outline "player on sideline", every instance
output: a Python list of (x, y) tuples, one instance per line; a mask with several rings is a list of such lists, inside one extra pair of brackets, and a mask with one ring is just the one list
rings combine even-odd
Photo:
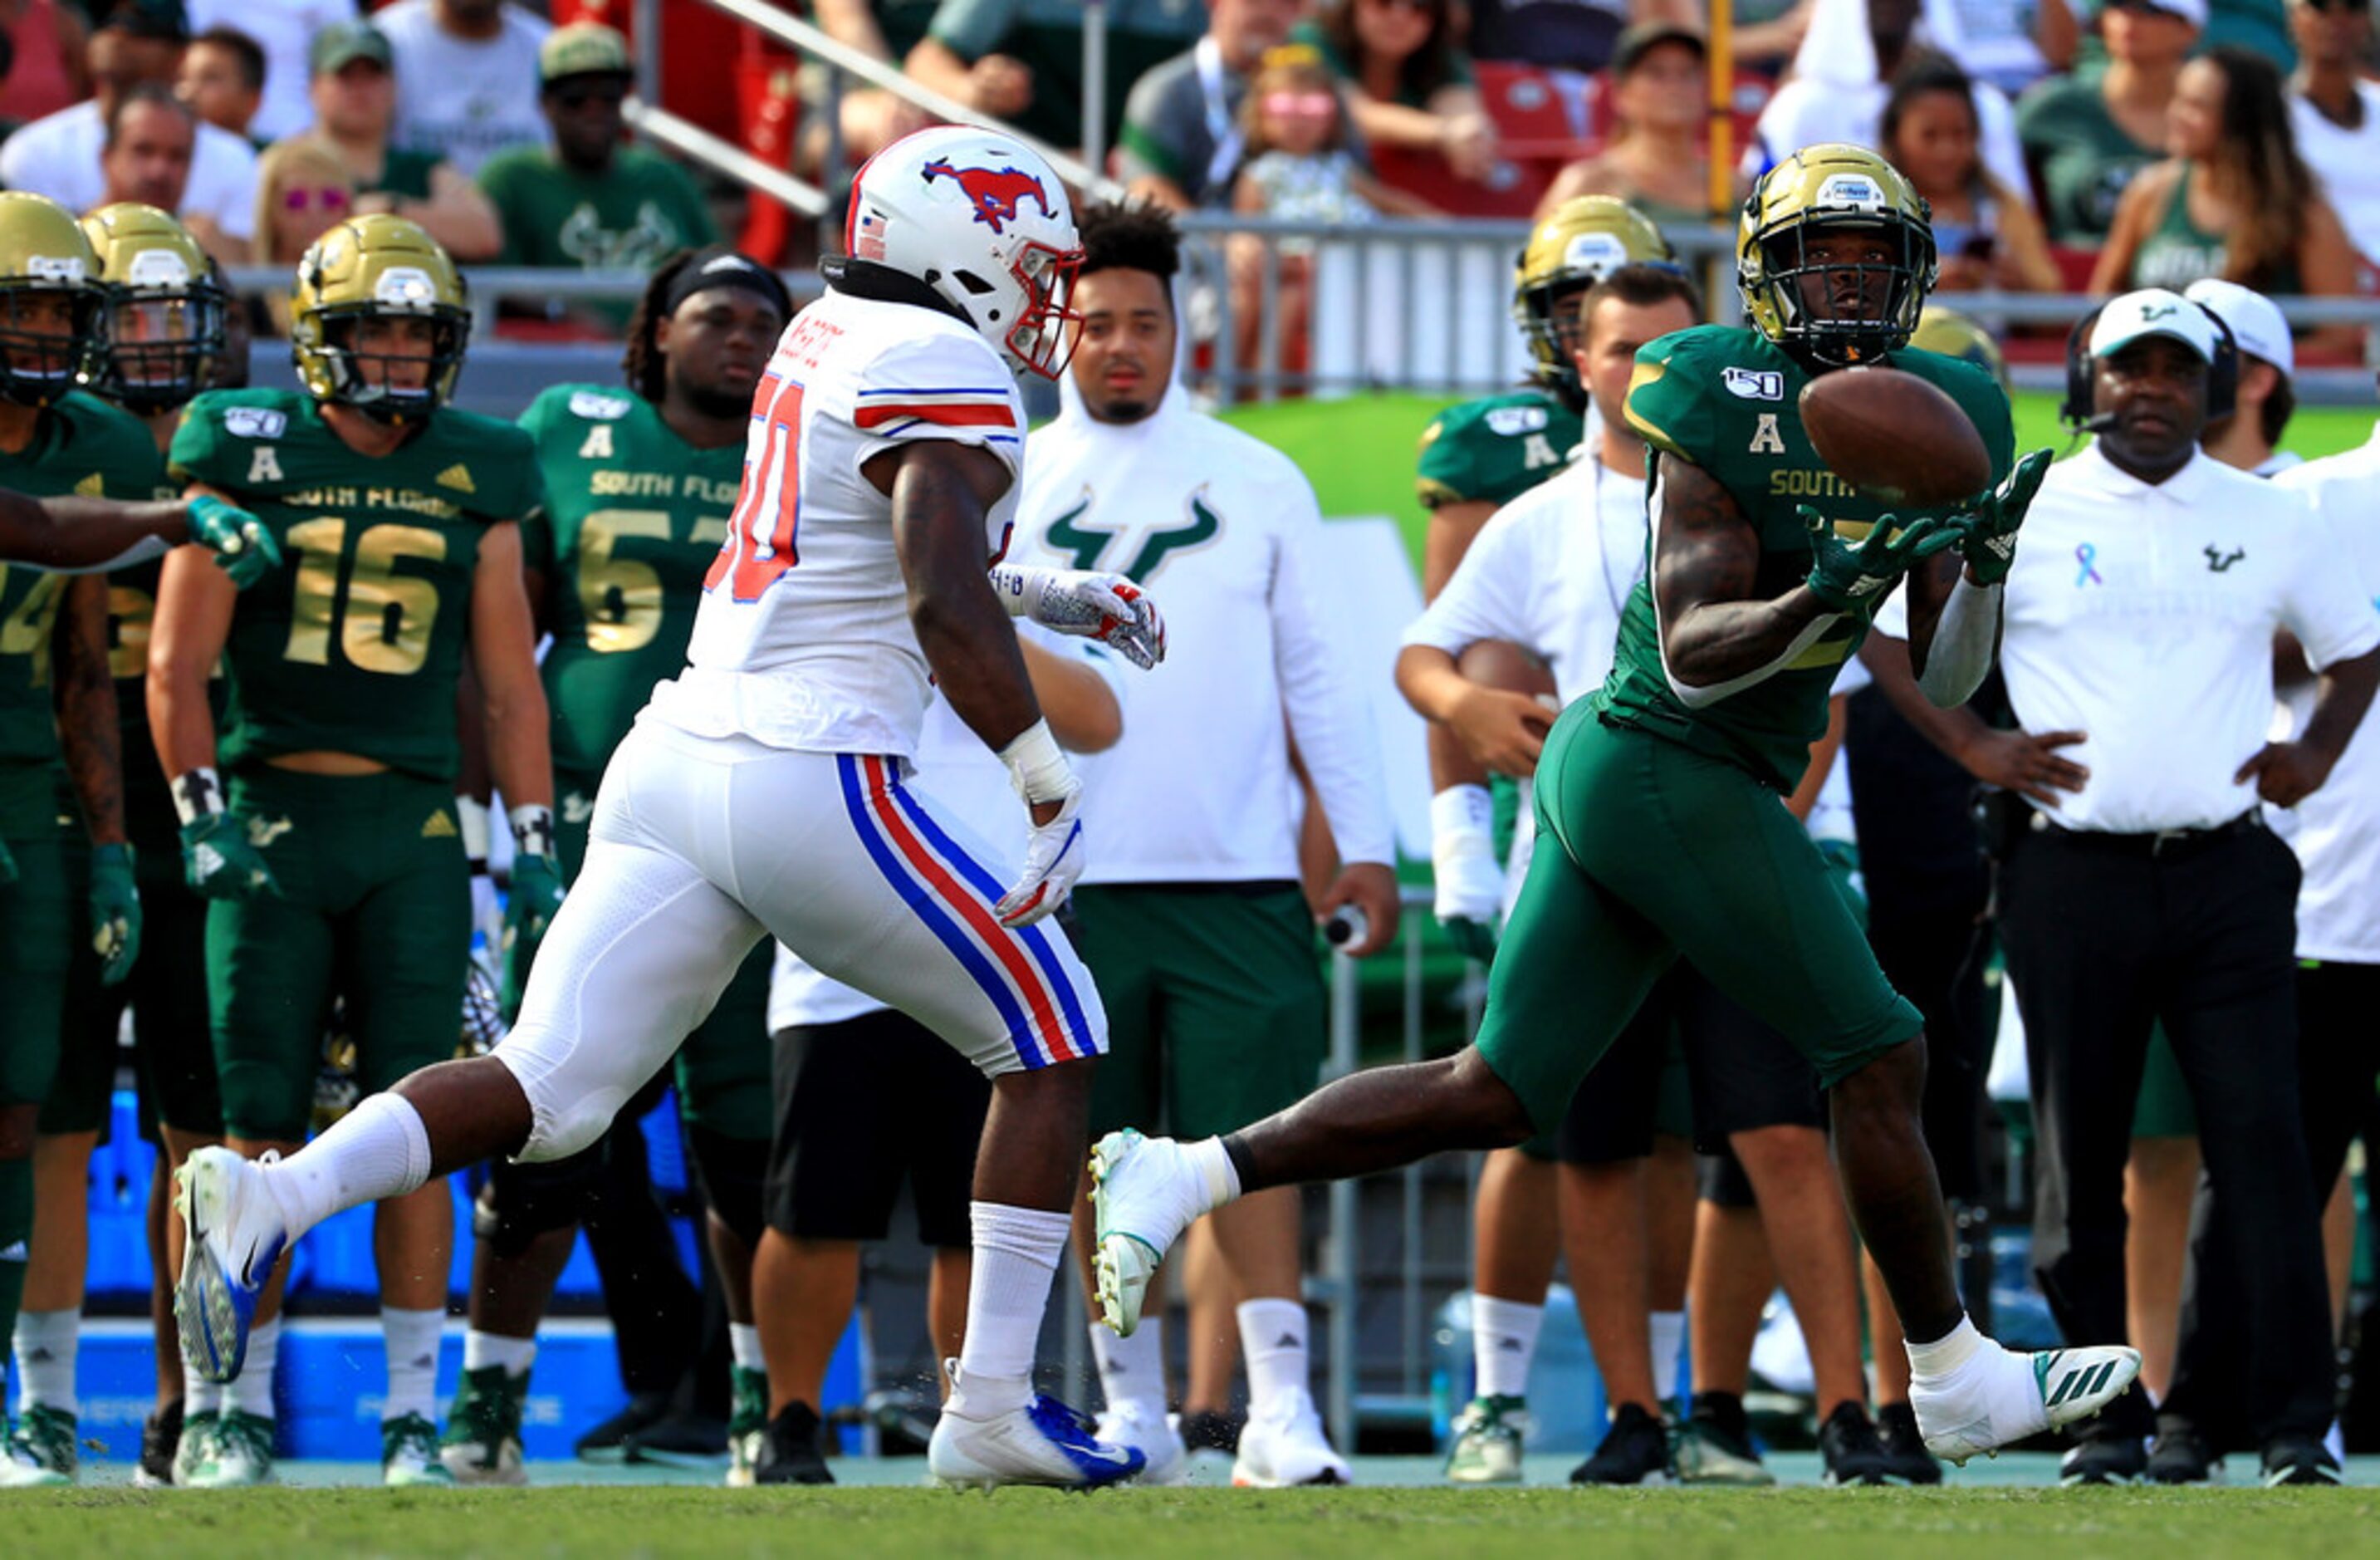
[(1866, 150), (1825, 143), (1801, 151), (1761, 179), (1738, 228), (1738, 282), (1754, 328), (1696, 327), (1645, 346), (1627, 403), (1629, 420), (1660, 454), (1651, 490), (1653, 562), (1625, 606), (1613, 671), (1599, 694), (1569, 705), (1546, 741), (1535, 788), (1541, 838), (1492, 975), (1487, 1017), (1475, 1045), (1442, 1061), (1359, 1073), (1242, 1132), (1192, 1143), (1112, 1133), (1094, 1150), (1101, 1311), (1120, 1333), (1136, 1327), (1147, 1278), (1188, 1222), (1236, 1197), (1267, 1187), (1381, 1171), (1444, 1149), (1508, 1146), (1553, 1122), (1660, 972), (1681, 955), (1804, 1051), (1829, 1087), (1840, 1178), (1860, 1230), (1888, 1279), (1909, 1344), (1914, 1408), (1930, 1449), (1954, 1462), (2099, 1411), (2137, 1375), (2139, 1355), (2122, 1347), (2016, 1354), (1983, 1337), (1964, 1313), (1954, 1282), (1939, 1193), (1917, 1119), (1925, 1060), (1917, 1013), (1887, 984), (1811, 839), (1779, 803), (1826, 725), (1829, 689), (1880, 595), (1907, 575), (1918, 679), (1937, 704), (1963, 701), (1990, 666), (2014, 538), (2048, 457), (2040, 451), (1962, 513), (1898, 522), (1820, 463), (1792, 408), (1814, 374), (1887, 358), (1949, 392), (1983, 432), (1997, 478), (2008, 472), (2012, 437), (2007, 400), (1979, 372), (1903, 348), (1937, 270), (1925, 204), (1898, 172)]
[[(955, 1484), (1104, 1485), (1139, 1471), (1140, 1455), (1097, 1443), (1079, 1414), (1031, 1390), (1033, 1347), (1064, 1240), (1081, 1162), (1090, 1069), (1106, 1039), (1098, 993), (1063, 938), (1036, 924), (1058, 908), (1084, 864), (1079, 784), (1039, 715), (1006, 613), (1105, 640), (1145, 665), (1162, 655), (1162, 627), (1145, 597), (1120, 577), (997, 567), (1014, 512), (1026, 420), (1009, 364), (1055, 378), (1073, 319), (1064, 296), (1080, 251), (1065, 190), (1039, 157), (988, 132), (946, 127), (917, 133), (876, 155), (855, 182), (844, 261), (780, 342), (756, 398), (743, 489), (697, 616), (686, 673), (661, 687), (606, 773), (585, 867), (541, 946), (518, 1023), (492, 1055), (423, 1068), (279, 1164), (202, 1152), (180, 1182), (192, 1234), (177, 1292), (186, 1337), (212, 1371), (237, 1368), (263, 1274), (288, 1242), (337, 1209), (419, 1188), (429, 1176), (498, 1154), (552, 1160), (594, 1141), (624, 1101), (675, 1052), (763, 935), (773, 935), (828, 974), (917, 1016), (995, 1079), (972, 1205), (973, 1270), (965, 1343), (929, 1456), (935, 1475)], [(979, 866), (984, 851), (904, 778), (927, 700), (929, 677), (1005, 764), (1034, 821), (1021, 879), (1006, 892)]]

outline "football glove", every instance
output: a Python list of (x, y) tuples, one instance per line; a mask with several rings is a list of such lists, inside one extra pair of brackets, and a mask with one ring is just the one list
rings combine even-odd
[(234, 900), (248, 899), (260, 893), (279, 894), (278, 886), (261, 851), (249, 840), (246, 819), (226, 810), (200, 815), (179, 829), (188, 886), (205, 898)]
[(1155, 603), (1126, 577), (1114, 573), (1002, 566), (990, 571), (994, 590), (1012, 616), (1025, 616), (1056, 632), (1094, 639), (1116, 650), (1143, 670), (1163, 661), (1166, 650), (1165, 628)]
[(1010, 772), (1013, 786), (1028, 807), (1056, 802), (1059, 810), (1048, 822), (1035, 824), (1028, 839), (1024, 867), (1014, 887), (994, 905), (995, 913), (1002, 925), (1014, 928), (1029, 925), (1054, 913), (1065, 901), (1087, 862), (1080, 819), (1082, 786), (1060, 750), (1044, 720), (1036, 722), (998, 754)]
[(214, 549), (214, 560), (241, 590), (252, 585), (283, 561), (278, 544), (258, 518), (212, 494), (200, 494), (188, 500), (188, 531), (191, 541)]
[(564, 897), (562, 879), (552, 850), (553, 833), (551, 809), (526, 804), (510, 810), (516, 846), (507, 888), (502, 953), (502, 1007), (507, 1021), (517, 1015), (534, 955)]
[(1902, 526), (1889, 514), (1877, 518), (1867, 535), (1854, 547), (1837, 537), (1832, 522), (1807, 505), (1797, 509), (1810, 538), (1814, 560), (1805, 586), (1829, 610), (1864, 619), (1870, 617), (1894, 583), (1918, 562), (1961, 543), (1967, 532), (1963, 522), (1951, 517), (1925, 517)]
[(1504, 898), (1504, 875), (1493, 845), (1493, 802), (1485, 787), (1474, 785), (1447, 786), (1431, 799), (1435, 893), (1434, 912), (1454, 946), (1466, 957), (1484, 963), (1491, 961), (1496, 948), (1495, 924)]
[(131, 971), (140, 948), (143, 917), (136, 882), (133, 849), (129, 845), (118, 843), (94, 846), (91, 857), (89, 903), (93, 948), (102, 961), (101, 984), (116, 985)]
[(2051, 462), (2051, 451), (2043, 448), (2024, 455), (2001, 486), (1980, 494), (1972, 510), (1959, 518), (1965, 523), (1965, 534), (1961, 544), (1963, 559), (1978, 585), (1987, 587), (2002, 583), (2010, 570), (2019, 530)]

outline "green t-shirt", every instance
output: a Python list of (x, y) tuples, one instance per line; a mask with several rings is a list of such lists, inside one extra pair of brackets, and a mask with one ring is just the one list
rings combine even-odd
[(318, 403), (295, 390), (257, 389), (204, 393), (191, 403), (170, 449), (175, 474), (225, 493), (258, 516), (280, 544), (285, 564), (239, 594), (225, 649), (230, 688), (219, 747), (224, 766), (307, 749), (350, 752), (429, 779), (451, 780), (458, 769), (455, 698), (467, 638), (473, 576), (485, 527), (529, 516), (537, 506), (537, 473), (528, 434), (510, 423), (442, 408), (395, 453), (376, 459), (357, 454), (324, 424)]
[[(1799, 506), (1821, 506), (1845, 541), (1856, 541), (1889, 512), (1905, 521), (1918, 515), (1863, 495), (1826, 468), (1804, 434), (1794, 408), (1810, 373), (1799, 361), (1751, 329), (1703, 325), (1661, 338), (1642, 347), (1625, 408), (1629, 423), (1657, 449), (1694, 463), (1719, 481), (1759, 531), (1761, 552), (1751, 596), (1772, 599), (1808, 578), (1812, 553)], [(1691, 710), (1672, 690), (1666, 671), (1647, 577), (1633, 590), (1623, 610), (1613, 670), (1596, 697), (1604, 716), (1742, 766), (1779, 790), (1791, 790), (1806, 768), (1809, 746), (1825, 733), (1830, 692), (1842, 664), (1865, 635), (1864, 620), (1837, 617), (1774, 675)], [(1986, 372), (1957, 360), (1906, 348), (1891, 356), (1891, 366), (1917, 374), (1950, 394), (1981, 432), (1998, 481), (2012, 464), (2013, 433), (2008, 399)]]
[(2137, 143), (2112, 119), (2097, 82), (2057, 78), (2026, 92), (2017, 110), (2017, 128), (2027, 159), (2036, 171), (2045, 198), (2044, 218), (2051, 243), (2082, 248), (2095, 247), (2107, 239), (2123, 189), (2143, 166), (2163, 157), (2162, 150)]
[(533, 439), (545, 497), (544, 514), (523, 529), (527, 567), (543, 573), (552, 603), (552, 643), (541, 668), (552, 722), (552, 755), (556, 770), (601, 771), (659, 682), (682, 672), (706, 573), (720, 551), (741, 481), (744, 445), (698, 450), (668, 427), (654, 406), (625, 389), (565, 384), (546, 389), (520, 419)]
[(710, 244), (718, 239), (709, 211), (689, 177), (674, 164), (641, 147), (622, 147), (608, 172), (597, 177), (566, 167), (545, 147), (522, 147), (499, 154), (480, 169), (478, 181), (497, 209), (505, 236), (501, 264), (648, 271), (678, 248)]
[(431, 195), (431, 175), (445, 159), (442, 154), (431, 152), (391, 147), (385, 150), (382, 168), (378, 182), (358, 188), (358, 194), (384, 193), (399, 199), (427, 201)]
[[(135, 417), (83, 393), (69, 393), (40, 416), (33, 439), (21, 453), (0, 452), (0, 486), (37, 498), (75, 494), (133, 501), (152, 500), (164, 480), (160, 461), (147, 429)], [(52, 656), (55, 623), (70, 577), (21, 565), (0, 565), (0, 763), (48, 763), (60, 756), (53, 707)]]
[(1500, 506), (1560, 471), (1584, 433), (1584, 413), (1572, 411), (1548, 391), (1528, 387), (1465, 402), (1439, 413), (1422, 433), (1417, 462), (1418, 497), (1425, 509), (1450, 504), (1484, 501)]

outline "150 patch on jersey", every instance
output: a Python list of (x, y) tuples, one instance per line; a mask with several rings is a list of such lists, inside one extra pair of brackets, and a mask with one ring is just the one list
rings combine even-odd
[(1725, 388), (1736, 397), (1753, 400), (1780, 401), (1783, 397), (1783, 375), (1779, 372), (1753, 370), (1736, 366), (1723, 368), (1722, 379)]
[(1500, 435), (1510, 437), (1540, 431), (1548, 426), (1549, 420), (1548, 410), (1543, 406), (1512, 406), (1490, 408), (1486, 414), (1485, 420), (1491, 431)]
[(576, 391), (569, 396), (568, 407), (569, 414), (585, 420), (607, 421), (618, 420), (626, 416), (633, 407), (633, 401), (626, 396), (590, 391)]
[(223, 422), (227, 433), (235, 436), (256, 439), (277, 438), (286, 431), (286, 414), (279, 410), (252, 407), (234, 407), (225, 409)]

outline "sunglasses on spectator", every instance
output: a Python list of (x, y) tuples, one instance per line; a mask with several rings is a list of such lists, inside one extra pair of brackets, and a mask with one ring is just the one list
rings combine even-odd
[(308, 189), (293, 188), (284, 192), (283, 201), (284, 207), (293, 213), (318, 208), (325, 212), (344, 211), (350, 203), (350, 196), (346, 191), (333, 188)]
[(565, 110), (578, 110), (597, 102), (615, 106), (624, 103), (625, 88), (616, 84), (589, 84), (568, 86), (553, 90), (552, 96)]
[(1332, 114), (1338, 106), (1335, 98), (1329, 92), (1271, 92), (1264, 95), (1261, 101), (1262, 110), (1268, 114), (1288, 116), (1323, 117)]

